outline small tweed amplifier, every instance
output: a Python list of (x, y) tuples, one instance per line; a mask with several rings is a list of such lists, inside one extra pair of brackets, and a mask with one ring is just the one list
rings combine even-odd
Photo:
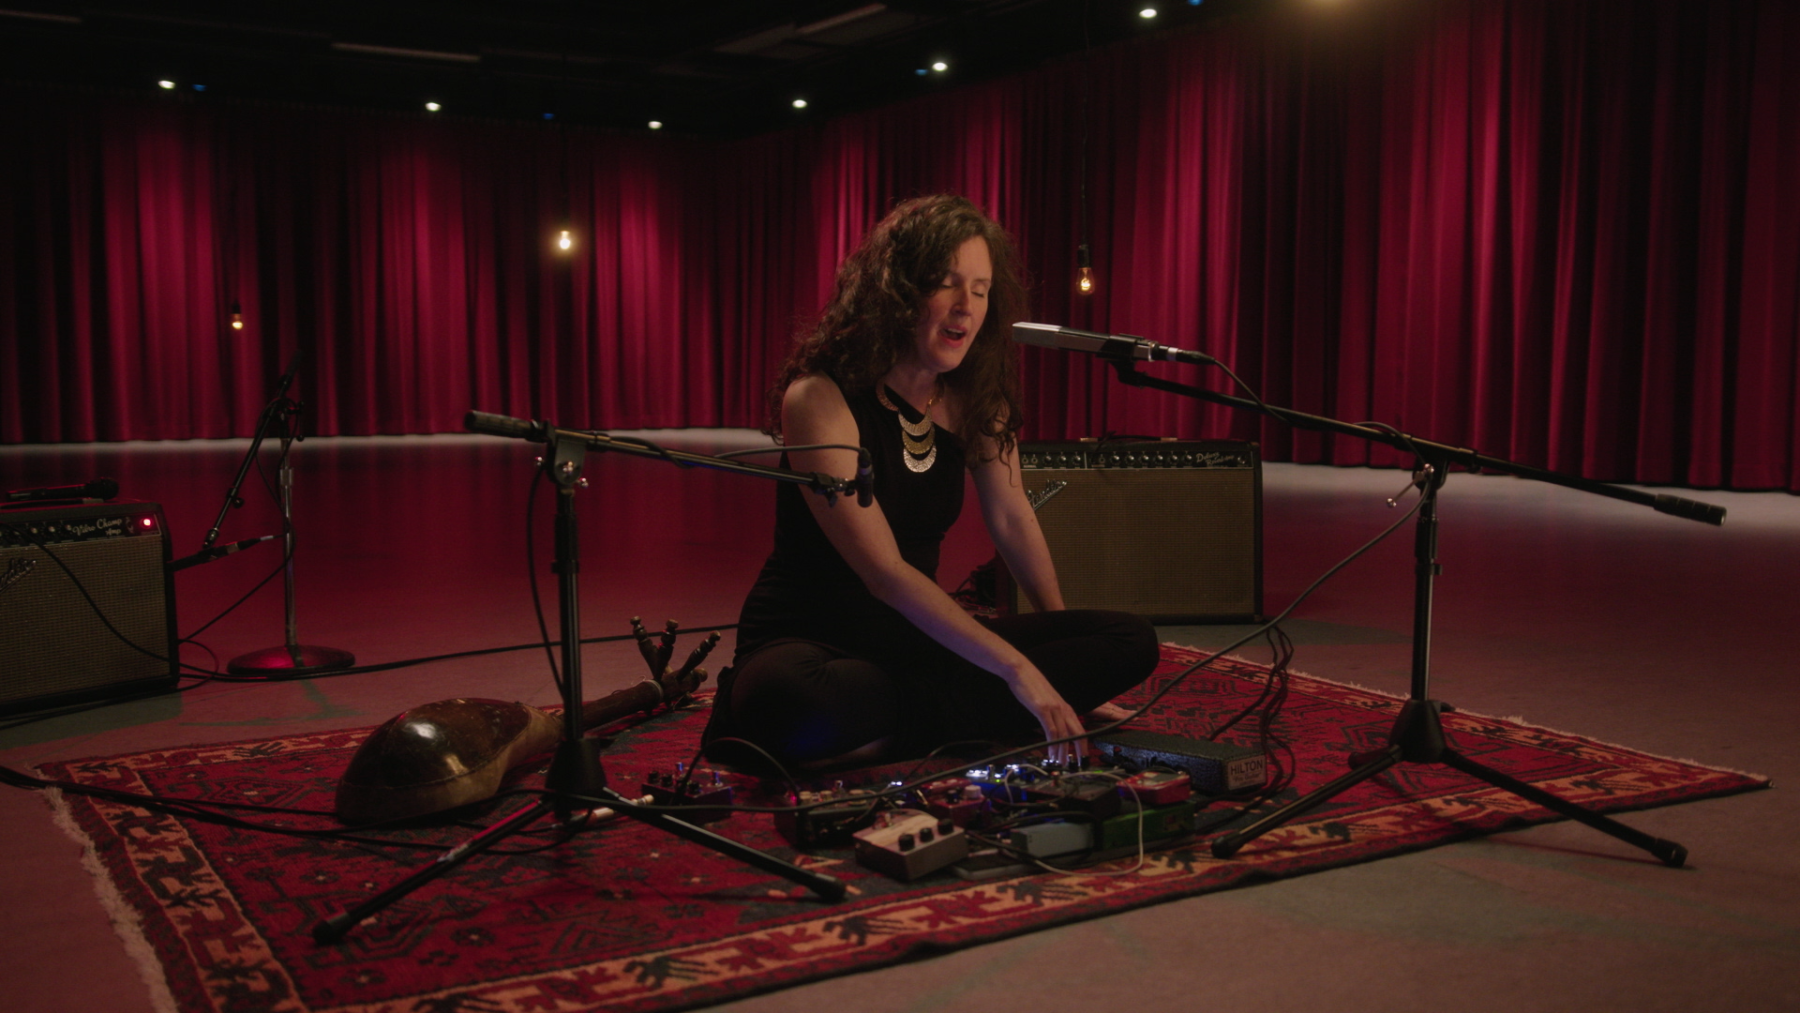
[(159, 504), (119, 501), (102, 503), (0, 510), (0, 713), (10, 713), (149, 690), (172, 688), (178, 679), (170, 548)]
[[(1066, 607), (1132, 611), (1159, 623), (1260, 621), (1262, 609), (1260, 462), (1256, 443), (1237, 441), (1081, 442), (1021, 444), (1020, 451), (1024, 482), (1051, 551)], [(1031, 606), (1001, 568), (1000, 607), (1028, 613)]]

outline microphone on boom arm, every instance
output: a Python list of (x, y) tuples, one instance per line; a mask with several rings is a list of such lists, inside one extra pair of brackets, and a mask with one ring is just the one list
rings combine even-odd
[(1013, 325), (1014, 342), (1094, 354), (1106, 359), (1186, 362), (1201, 365), (1218, 365), (1214, 357), (1198, 351), (1157, 344), (1140, 337), (1092, 332), (1049, 324), (1020, 322)]

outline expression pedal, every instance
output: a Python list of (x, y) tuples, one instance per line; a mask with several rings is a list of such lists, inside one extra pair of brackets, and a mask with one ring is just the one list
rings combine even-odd
[(1094, 737), (1091, 742), (1097, 753), (1111, 762), (1146, 767), (1163, 767), (1189, 774), (1193, 789), (1206, 794), (1220, 794), (1261, 787), (1266, 783), (1267, 773), (1264, 754), (1256, 749), (1145, 731), (1127, 730)]
[(859, 862), (872, 870), (902, 881), (910, 881), (930, 874), (966, 858), (969, 850), (967, 836), (953, 821), (924, 812), (903, 809), (884, 813), (872, 825), (854, 834), (854, 847)]

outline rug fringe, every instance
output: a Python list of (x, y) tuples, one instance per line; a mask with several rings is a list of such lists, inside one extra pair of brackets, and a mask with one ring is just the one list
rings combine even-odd
[(1495, 717), (1459, 708), (1456, 713), (1504, 722), (1535, 730), (1566, 737), (1591, 741), (1612, 749), (1632, 752), (1651, 758), (1749, 778), (1763, 782), (1765, 786), (1773, 787), (1773, 780), (1771, 776), (1760, 773), (1683, 757), (1670, 756), (1616, 743), (1587, 734), (1570, 732), (1528, 721), (1521, 715)]
[[(1584, 733), (1577, 733), (1530, 722), (1521, 715), (1495, 716), (1458, 707), (1454, 713), (1480, 719), (1507, 723), (1568, 738), (1589, 741), (1612, 749), (1626, 751), (1659, 760), (1678, 763), (1724, 773), (1733, 774), (1761, 781), (1766, 786), (1773, 787), (1773, 779), (1768, 775), (1682, 757), (1673, 757), (1619, 744)], [(1344, 680), (1321, 677), (1289, 668), (1290, 675), (1349, 688), (1401, 702), (1407, 700), (1408, 696)], [(1223, 659), (1266, 669), (1269, 664), (1237, 655), (1224, 655)], [(1200, 648), (1173, 642), (1163, 642), (1162, 646), (1196, 653), (1204, 656), (1210, 652)]]
[(82, 849), (82, 865), (89, 874), (99, 900), (149, 992), (152, 1005), (158, 1013), (178, 1013), (178, 1008), (167, 984), (162, 965), (143, 931), (141, 918), (120, 892), (99, 858), (93, 842), (77, 823), (62, 792), (55, 788), (46, 788), (44, 794), (53, 814), (53, 822)]

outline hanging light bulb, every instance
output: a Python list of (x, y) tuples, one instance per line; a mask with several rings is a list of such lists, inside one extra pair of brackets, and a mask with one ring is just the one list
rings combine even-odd
[(557, 246), (559, 250), (566, 253), (572, 250), (573, 242), (572, 231), (568, 228), (564, 228), (559, 231), (557, 242)]
[(235, 300), (231, 305), (230, 318), (230, 327), (235, 331), (239, 331), (243, 330), (245, 326), (241, 310), (241, 304)]
[(1083, 295), (1091, 295), (1095, 288), (1095, 279), (1091, 264), (1090, 248), (1087, 243), (1078, 245), (1078, 278), (1077, 285), (1079, 292)]

